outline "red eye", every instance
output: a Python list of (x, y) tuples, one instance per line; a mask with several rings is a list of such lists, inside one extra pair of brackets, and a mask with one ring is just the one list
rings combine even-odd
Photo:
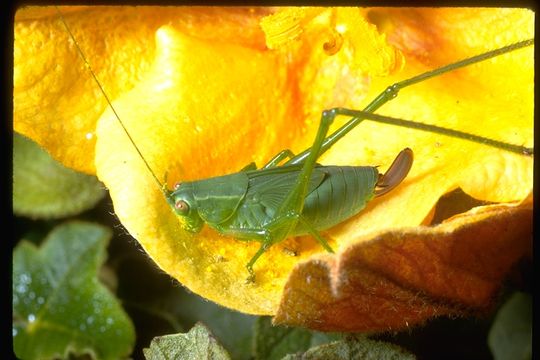
[(177, 200), (175, 203), (175, 206), (176, 210), (181, 211), (179, 212), (185, 213), (189, 211), (189, 206), (185, 201), (181, 200)]
[(181, 182), (177, 182), (174, 186), (174, 190), (178, 190), (181, 185)]

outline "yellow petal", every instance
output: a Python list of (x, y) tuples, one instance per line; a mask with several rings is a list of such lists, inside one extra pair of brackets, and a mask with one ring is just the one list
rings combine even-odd
[[(274, 53), (251, 49), (224, 42), (210, 43), (185, 35), (171, 27), (161, 27), (156, 34), (158, 52), (154, 66), (147, 78), (138, 87), (115, 103), (136, 143), (158, 177), (162, 180), (167, 172), (171, 181), (197, 179), (237, 171), (253, 160), (260, 164), (289, 143), (291, 137), (300, 135), (301, 117), (295, 116), (285, 67)], [(115, 205), (115, 210), (124, 225), (141, 243), (145, 249), (163, 269), (198, 294), (231, 307), (264, 313), (275, 306), (275, 299), (268, 299), (268, 293), (278, 294), (284, 280), (271, 272), (261, 275), (257, 286), (245, 286), (247, 260), (257, 249), (257, 243), (240, 243), (207, 229), (197, 236), (191, 236), (182, 230), (181, 223), (168, 206), (160, 190), (114, 118), (110, 112), (99, 121), (96, 163), (99, 177), (107, 184)], [(288, 260), (288, 268), (292, 267), (295, 259)], [(280, 255), (278, 249), (272, 253)]]
[[(521, 201), (532, 191), (532, 158), (509, 153), (469, 142), (408, 129), (397, 129), (391, 126), (365, 122), (352, 132), (329, 151), (322, 163), (380, 164), (384, 168), (401, 148), (409, 147), (415, 152), (415, 163), (405, 182), (395, 191), (371, 202), (361, 216), (351, 220), (333, 234), (341, 243), (367, 232), (394, 226), (408, 226), (421, 223), (429, 214), (434, 204), (441, 195), (459, 187), (477, 199), (495, 202)], [(533, 48), (529, 47), (413, 86), (401, 91), (400, 95), (381, 109), (378, 113), (434, 124), (520, 145), (533, 147)], [(397, 21), (403, 17), (400, 11), (376, 9), (378, 19), (386, 15), (386, 21), (396, 21), (398, 25), (387, 35), (399, 49), (407, 49), (408, 44), (414, 44), (414, 52), (405, 51), (407, 66), (396, 76), (374, 79), (368, 100), (390, 84), (431, 69), (431, 57), (436, 66), (442, 65), (444, 56), (447, 62), (456, 61), (466, 57), (464, 50), (454, 51), (466, 47), (468, 56), (533, 37), (532, 12), (520, 10), (469, 10), (428, 9), (405, 11), (410, 23)], [(410, 33), (427, 31), (432, 28), (429, 38), (424, 34), (413, 39)], [(499, 34), (499, 25), (505, 33), (499, 38), (491, 34)], [(403, 43), (397, 43), (403, 30)], [(355, 155), (344, 159), (343, 153)], [(482, 29), (477, 34), (470, 29)], [(452, 39), (448, 34), (457, 34)], [(420, 58), (417, 53), (426, 54)]]
[[(14, 130), (32, 139), (48, 150), (51, 155), (65, 165), (86, 173), (95, 174), (94, 155), (96, 121), (109, 105), (82, 61), (56, 11), (53, 7), (30, 7), (19, 10), (16, 15), (14, 53)], [(113, 100), (122, 93), (131, 89), (148, 69), (155, 55), (155, 32), (162, 25), (173, 21), (184, 31), (206, 39), (224, 39), (253, 47), (264, 48), (263, 34), (258, 27), (258, 19), (262, 16), (247, 9), (237, 9), (165, 7), (61, 7), (65, 19), (109, 97)], [(224, 23), (243, 27), (243, 32), (229, 32)], [(219, 34), (214, 29), (220, 29)]]
[(293, 7), (291, 8), (283, 9), (273, 14), (267, 16), (260, 20), (260, 24), (265, 34), (266, 45), (270, 49), (276, 49), (286, 45), (300, 37), (313, 18), (326, 10), (323, 8)]

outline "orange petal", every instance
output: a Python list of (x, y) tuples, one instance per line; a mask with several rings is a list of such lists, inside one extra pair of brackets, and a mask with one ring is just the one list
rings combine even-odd
[(275, 323), (297, 326), (326, 331), (377, 331), (400, 330), (425, 321), (435, 316), (464, 314), (487, 310), (511, 266), (531, 249), (532, 219), (532, 207), (530, 203), (519, 206), (496, 205), (481, 207), (472, 210), (438, 226), (385, 231), (364, 239), (357, 239), (356, 244), (345, 249), (337, 257), (321, 256), (299, 264), (292, 273), (286, 286), (280, 307), (274, 319)]

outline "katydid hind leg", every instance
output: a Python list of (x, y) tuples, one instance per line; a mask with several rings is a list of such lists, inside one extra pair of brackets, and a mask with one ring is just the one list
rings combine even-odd
[[(334, 111), (329, 111), (323, 111), (318, 131), (312, 147), (312, 151), (306, 159), (298, 177), (297, 183), (290, 191), (274, 216), (267, 224), (264, 230), (268, 232), (265, 239), (257, 252), (246, 266), (250, 274), (249, 281), (254, 281), (253, 266), (260, 256), (272, 245), (280, 242), (286, 238), (296, 226), (299, 221), (306, 222), (300, 218), (308, 188), (310, 178), (317, 159), (323, 141), (336, 115)], [(316, 232), (316, 238), (328, 251), (333, 252), (326, 241)], [(310, 223), (307, 228), (313, 228)]]
[(289, 192), (283, 203), (276, 213), (276, 216), (283, 216), (290, 213), (301, 214), (308, 188), (310, 178), (319, 156), (322, 145), (330, 126), (333, 123), (336, 113), (333, 109), (322, 111), (321, 120), (317, 134), (312, 146), (310, 153), (303, 164), (296, 184)]
[[(301, 215), (306, 195), (308, 182), (318, 157), (364, 120), (368, 120), (421, 130), (459, 138), (500, 148), (525, 155), (532, 154), (532, 149), (514, 145), (433, 125), (423, 124), (408, 120), (399, 119), (373, 114), (379, 108), (396, 97), (400, 90), (417, 83), (453, 70), (472, 64), (515, 50), (532, 45), (533, 39), (489, 52), (442, 67), (399, 82), (388, 87), (382, 92), (362, 111), (343, 108), (335, 108), (323, 112), (316, 138), (312, 146), (296, 156), (286, 150), (279, 153), (266, 164), (265, 168), (274, 167), (287, 157), (291, 158), (285, 164), (303, 164), (296, 186), (292, 188), (273, 219), (268, 225), (270, 236), (247, 265), (249, 271), (253, 276), (253, 266), (259, 257), (273, 244), (285, 239), (298, 222), (302, 222), (309, 232), (326, 250), (333, 252), (326, 241)], [(380, 196), (388, 192), (398, 185), (407, 175), (412, 165), (413, 155), (411, 149), (404, 149), (377, 183), (376, 196)], [(351, 116), (350, 120), (326, 138), (329, 127), (337, 115)]]
[(323, 141), (336, 115), (334, 111), (322, 111), (321, 120), (317, 134), (313, 144), (311, 153), (306, 159), (298, 176), (298, 179), (294, 187), (290, 189), (283, 202), (275, 213), (274, 217), (268, 224), (268, 228), (271, 232), (272, 239), (272, 243), (276, 243), (285, 239), (297, 225), (304, 206), (305, 198), (307, 194), (309, 182)]
[[(387, 123), (399, 126), (413, 128), (456, 137), (475, 142), (484, 144), (527, 156), (532, 156), (534, 149), (507, 143), (465, 133), (445, 128), (423, 124), (408, 120), (396, 121), (401, 119), (386, 118), (391, 120), (386, 122), (384, 117), (373, 117), (368, 115), (374, 112), (385, 104), (397, 97), (400, 91), (410, 86), (454, 70), (487, 60), (488, 59), (530, 46), (534, 45), (534, 39), (529, 39), (520, 42), (496, 49), (485, 53), (452, 63), (434, 70), (428, 71), (408, 79), (406, 79), (389, 86), (384, 90), (362, 110), (336, 109), (339, 114), (344, 115), (353, 116), (349, 121), (324, 139), (320, 151), (319, 156), (325, 152), (344, 136), (363, 121), (367, 119), (373, 121)], [(313, 148), (308, 148), (290, 159), (286, 164), (295, 164), (302, 163), (309, 155)]]
[(326, 240), (316, 229), (311, 223), (302, 216), (300, 214), (299, 218), (300, 222), (306, 227), (308, 231), (319, 243), (326, 250), (331, 253), (334, 253), (333, 249), (330, 246)]

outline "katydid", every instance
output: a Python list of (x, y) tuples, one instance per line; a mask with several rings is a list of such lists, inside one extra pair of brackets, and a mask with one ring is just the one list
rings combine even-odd
[[(320, 232), (328, 229), (359, 213), (372, 198), (384, 195), (399, 185), (407, 175), (413, 163), (413, 151), (407, 148), (400, 152), (385, 174), (379, 174), (376, 166), (324, 166), (317, 164), (317, 159), (334, 144), (364, 120), (396, 125), (454, 137), (532, 157), (533, 149), (441, 127), (373, 114), (376, 110), (397, 96), (399, 91), (409, 86), (454, 70), (535, 44), (533, 39), (523, 41), (456, 62), (402, 81), (392, 85), (382, 92), (363, 110), (336, 108), (323, 111), (315, 140), (309, 148), (296, 155), (287, 149), (278, 153), (265, 165), (259, 169), (252, 163), (235, 173), (201, 180), (179, 183), (171, 191), (160, 182), (114, 108), (59, 10), (57, 8), (61, 20), (118, 121), (163, 193), (166, 200), (177, 215), (184, 218), (187, 230), (196, 233), (206, 224), (220, 233), (245, 241), (258, 241), (262, 245), (246, 265), (250, 280), (254, 279), (253, 265), (269, 247), (291, 236), (310, 235), (327, 251), (334, 252)], [(348, 116), (350, 120), (329, 136), (329, 128), (336, 116)]]

